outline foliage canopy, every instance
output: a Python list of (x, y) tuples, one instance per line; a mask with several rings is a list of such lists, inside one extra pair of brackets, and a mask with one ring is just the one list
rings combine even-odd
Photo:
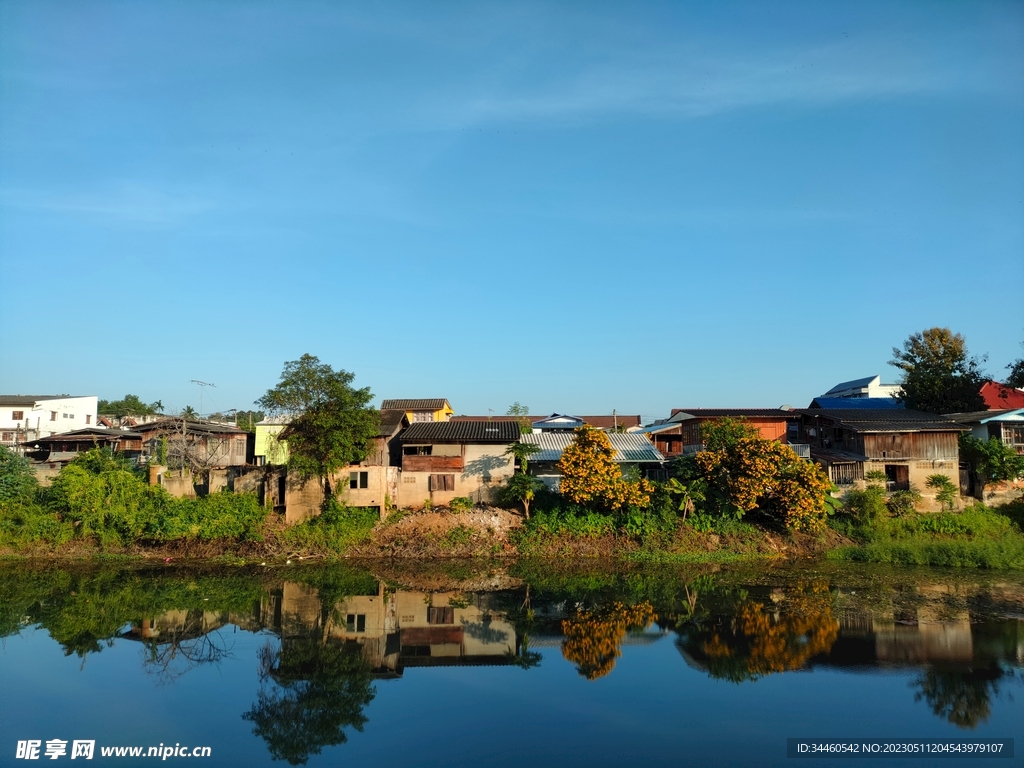
[(289, 451), (288, 467), (305, 479), (317, 478), (322, 485), (325, 505), (331, 495), (330, 478), (337, 469), (366, 457), (370, 440), (377, 434), (379, 427), (379, 412), (370, 406), (373, 396), (368, 387), (357, 389), (351, 386), (356, 375), (344, 370), (336, 371), (313, 355), (305, 354), (298, 360), (286, 362), (278, 384), (257, 401), (257, 405), (269, 413), (292, 417), (278, 438), (287, 442)]
[(968, 356), (965, 338), (947, 328), (934, 327), (912, 335), (904, 342), (903, 349), (893, 348), (893, 359), (888, 363), (902, 371), (902, 389), (898, 396), (907, 408), (942, 414), (985, 410), (985, 403), (979, 391), (985, 380), (978, 358)]

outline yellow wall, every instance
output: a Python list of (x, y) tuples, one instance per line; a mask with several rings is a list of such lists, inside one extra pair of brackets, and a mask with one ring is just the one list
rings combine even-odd
[(277, 435), (285, 428), (285, 424), (271, 424), (265, 425), (257, 424), (255, 428), (255, 447), (254, 452), (255, 456), (264, 456), (266, 465), (285, 465), (288, 460), (288, 450), (287, 441), (278, 440)]

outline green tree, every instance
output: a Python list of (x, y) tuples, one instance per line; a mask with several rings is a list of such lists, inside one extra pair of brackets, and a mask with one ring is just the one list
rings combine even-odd
[(234, 418), (236, 426), (248, 432), (256, 432), (255, 428), (256, 424), (265, 419), (265, 413), (260, 410), (244, 410), (235, 412)]
[[(1006, 366), (1010, 373), (1004, 383), (1011, 387), (1024, 389), (1024, 358), (1020, 358)], [(1021, 345), (1024, 346), (1024, 341)]]
[(126, 394), (122, 399), (113, 401), (102, 399), (98, 400), (98, 414), (108, 414), (118, 417), (148, 415), (162, 412), (163, 406), (162, 402), (158, 401), (148, 404), (143, 402), (136, 394)]
[(958, 486), (951, 481), (945, 474), (937, 473), (928, 476), (926, 479), (926, 486), (936, 491), (935, 497), (942, 505), (946, 509), (951, 510), (954, 508), (959, 492)]
[(703, 422), (700, 427), (701, 438), (704, 445), (704, 450), (711, 451), (725, 451), (734, 449), (741, 439), (760, 438), (760, 432), (754, 427), (746, 423), (745, 419), (720, 418)]
[(289, 451), (288, 467), (304, 479), (318, 478), (323, 491), (323, 504), (325, 509), (332, 496), (331, 477), (339, 468), (364, 459), (368, 453), (368, 443), (377, 434), (379, 427), (379, 412), (370, 406), (373, 396), (368, 387), (357, 389), (350, 386), (356, 375), (344, 370), (336, 371), (313, 355), (305, 354), (298, 360), (286, 362), (279, 383), (255, 403), (270, 414), (290, 416), (291, 420), (278, 437), (287, 442)]
[(286, 639), (277, 653), (267, 650), (262, 654), (261, 686), (256, 703), (242, 717), (253, 724), (253, 733), (263, 738), (273, 759), (286, 761), (293, 765), (305, 764), (310, 756), (320, 754), (324, 747), (347, 742), (346, 727), (361, 731), (367, 720), (363, 710), (375, 696), (370, 669), (358, 653), (347, 646), (321, 642), (316, 638)]
[(199, 418), (199, 414), (197, 412), (191, 405), (187, 405), (180, 413), (180, 417), (184, 419), (190, 419), (194, 420)]
[(529, 416), (529, 408), (516, 401), (506, 410), (506, 415), (518, 417), (517, 419), (520, 425), (521, 431), (524, 434), (532, 432), (532, 422)]
[(979, 390), (985, 379), (978, 358), (968, 356), (965, 338), (947, 328), (934, 327), (912, 335), (904, 342), (903, 349), (893, 347), (893, 359), (888, 363), (902, 371), (901, 391), (898, 396), (907, 408), (942, 414), (985, 410), (985, 404)]
[(979, 477), (983, 485), (989, 482), (1001, 482), (1010, 481), (1024, 476), (1024, 456), (1018, 454), (1014, 448), (996, 437), (991, 437), (987, 440), (981, 440), (971, 435), (960, 435), (960, 454), (972, 467)]
[(543, 486), (543, 483), (539, 479), (524, 472), (517, 472), (507, 479), (506, 485), (502, 489), (503, 500), (507, 503), (519, 503), (523, 505), (525, 516), (529, 520), (530, 514), (530, 505)]
[(33, 495), (37, 486), (36, 479), (27, 460), (4, 446), (0, 446), (0, 502), (21, 502), (29, 500)]

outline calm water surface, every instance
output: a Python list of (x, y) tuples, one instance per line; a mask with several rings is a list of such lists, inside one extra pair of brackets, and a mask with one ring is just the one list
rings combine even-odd
[[(717, 570), (619, 570), (589, 566), (558, 573), (549, 565), (490, 566), (439, 563), (426, 568), (364, 566), (241, 569), (0, 567), (0, 765), (30, 764), (16, 758), (17, 741), (50, 741), (96, 740), (93, 765), (146, 765), (155, 759), (102, 757), (101, 746), (210, 746), (210, 758), (166, 760), (212, 766), (291, 764), (440, 766), (653, 765), (738, 766), (833, 765), (837, 760), (786, 758), (786, 738), (1016, 738), (1016, 758), (984, 761), (991, 766), (1024, 766), (1024, 575), (823, 567)], [(973, 765), (979, 759), (928, 760), (909, 764)], [(906, 760), (876, 759), (852, 765), (908, 765)]]

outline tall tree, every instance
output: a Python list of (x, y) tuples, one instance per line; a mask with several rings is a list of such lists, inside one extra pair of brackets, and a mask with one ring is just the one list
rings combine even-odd
[(965, 338), (947, 328), (934, 327), (912, 335), (904, 342), (903, 349), (893, 347), (893, 358), (889, 363), (903, 372), (899, 398), (907, 408), (942, 414), (985, 410), (985, 404), (979, 390), (985, 379), (978, 358), (968, 356)]
[(647, 507), (654, 489), (645, 478), (632, 482), (624, 478), (615, 457), (616, 452), (606, 433), (588, 426), (576, 428), (573, 441), (566, 447), (557, 465), (561, 475), (560, 492), (573, 503), (616, 511), (628, 506)]
[(517, 420), (520, 425), (521, 432), (525, 434), (532, 431), (532, 422), (529, 416), (529, 408), (516, 401), (506, 410), (506, 415), (518, 417)]
[(255, 403), (270, 414), (290, 417), (290, 422), (278, 437), (288, 443), (289, 454), (288, 467), (304, 479), (317, 478), (323, 490), (323, 505), (327, 505), (332, 496), (331, 477), (340, 467), (364, 459), (368, 453), (368, 443), (377, 434), (379, 427), (379, 412), (370, 406), (373, 395), (368, 387), (357, 389), (350, 386), (356, 375), (344, 370), (336, 371), (313, 355), (305, 354), (298, 360), (286, 362), (279, 383)]
[(127, 416), (134, 416), (154, 414), (162, 411), (163, 405), (161, 401), (146, 404), (137, 395), (127, 394), (120, 400), (109, 401), (101, 398), (98, 402), (98, 413), (112, 415), (119, 418)]
[[(1011, 372), (1004, 382), (1009, 386), (1024, 389), (1024, 358), (1020, 358), (1005, 367)], [(1024, 341), (1021, 345), (1024, 346)]]

